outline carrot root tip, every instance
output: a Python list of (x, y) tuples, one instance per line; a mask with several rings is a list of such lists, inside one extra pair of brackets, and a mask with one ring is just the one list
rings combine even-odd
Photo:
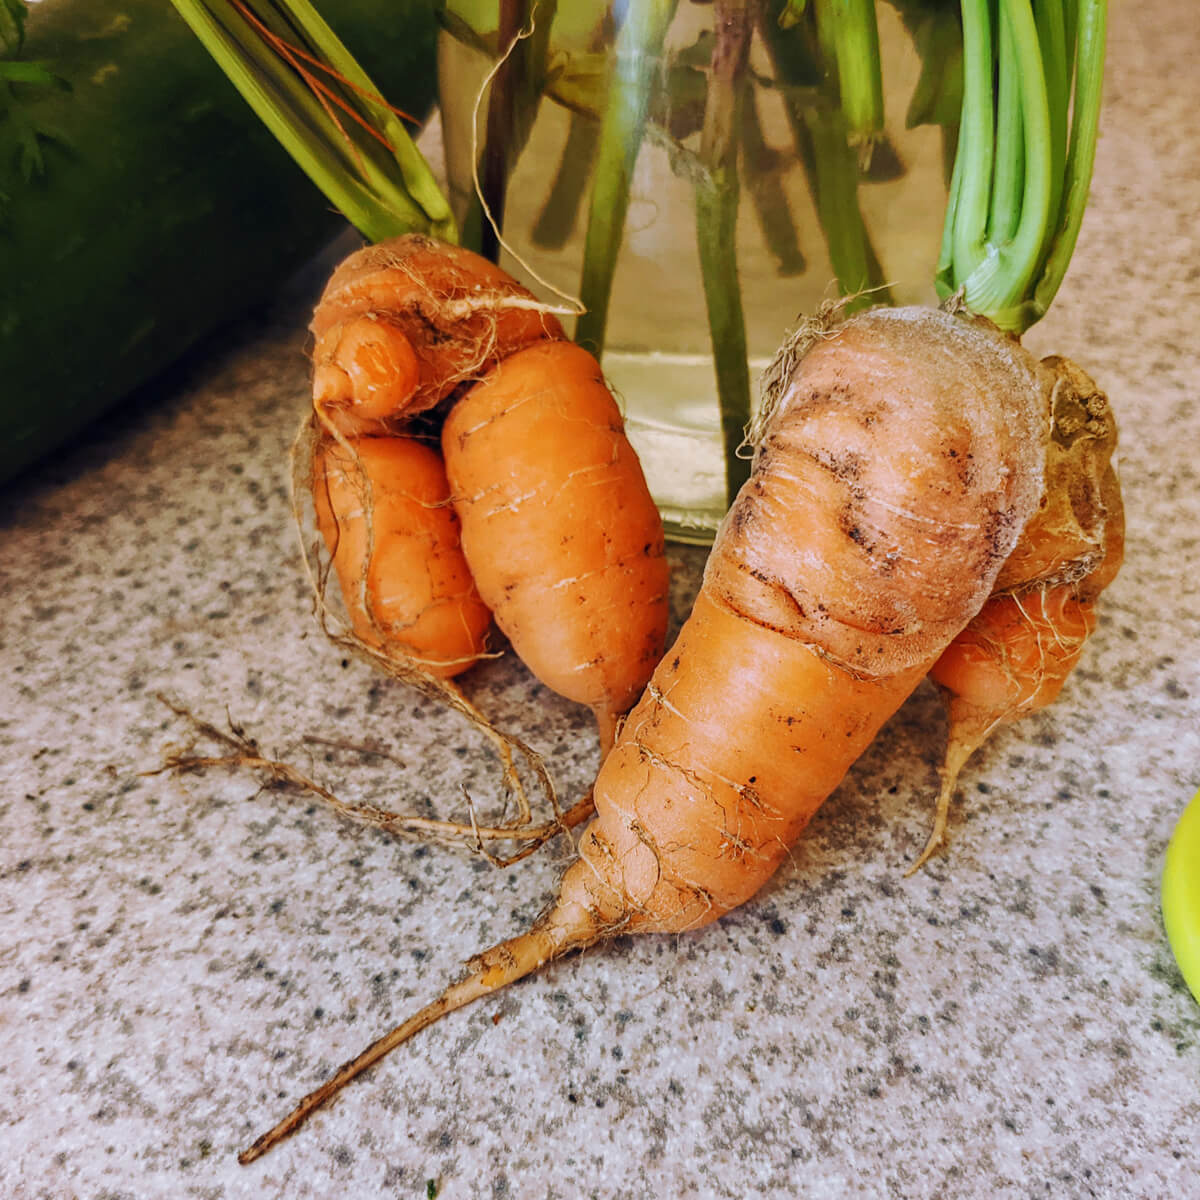
[(950, 738), (941, 772), (941, 785), (936, 803), (934, 821), (926, 843), (921, 853), (904, 873), (905, 879), (913, 876), (945, 844), (950, 806), (963, 768), (970, 757), (985, 739), (987, 730), (974, 729), (968, 737), (956, 730), (952, 722)]

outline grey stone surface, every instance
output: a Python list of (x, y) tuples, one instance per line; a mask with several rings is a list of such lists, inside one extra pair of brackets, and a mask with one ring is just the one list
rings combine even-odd
[[(106, 430), (3, 492), (0, 558), (0, 1195), (36, 1198), (424, 1197), (430, 1179), (443, 1197), (1180, 1197), (1194, 1194), (1200, 1138), (1200, 1014), (1167, 952), (1158, 907), (1159, 869), (1173, 822), (1200, 782), (1200, 415), (1194, 329), (1200, 310), (1198, 27), (1188, 5), (1116, 5), (1106, 116), (1093, 202), (1067, 286), (1031, 343), (1082, 361), (1108, 389), (1120, 415), (1129, 554), (1083, 664), (1054, 708), (996, 737), (971, 766), (952, 821), (953, 849), (908, 881), (901, 872), (923, 843), (944, 727), (936, 695), (922, 687), (853, 770), (765, 894), (715, 926), (689, 936), (616, 940), (452, 1017), (389, 1058), (265, 1161), (241, 1169), (233, 1154), (329, 1071), (438, 990), (472, 952), (526, 925), (552, 894), (565, 847), (501, 873), (464, 855), (397, 842), (239, 773), (144, 777), (188, 731), (155, 697), (159, 691), (213, 721), (231, 714), (264, 743), (356, 796), (446, 812), (465, 787), (486, 796), (494, 768), (477, 739), (422, 699), (342, 658), (315, 630), (291, 525), (282, 463), (305, 398), (301, 298), (196, 356)], [(475, 672), (470, 693), (542, 750), (568, 796), (588, 785), (597, 750), (587, 716), (536, 685), (509, 656)], [(380, 742), (405, 764), (367, 760), (303, 740), (304, 734)], [(677, 619), (698, 581), (702, 552), (675, 549)]]

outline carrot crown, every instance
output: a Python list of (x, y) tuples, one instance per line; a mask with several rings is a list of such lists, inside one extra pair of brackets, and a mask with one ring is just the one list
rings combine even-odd
[(1044, 315), (1064, 276), (1079, 232), (1091, 178), (1097, 134), (1106, 27), (1106, 0), (962, 0), (963, 90), (959, 146), (954, 165), (936, 284), (943, 297), (962, 291), (967, 307), (1020, 334)]

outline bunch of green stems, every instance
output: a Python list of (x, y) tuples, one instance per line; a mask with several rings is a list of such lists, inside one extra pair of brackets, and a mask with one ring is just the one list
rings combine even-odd
[[(859, 207), (857, 190), (872, 151), (884, 136), (884, 96), (875, 0), (712, 0), (712, 30), (701, 62), (664, 50), (681, 0), (621, 0), (603, 11), (592, 54), (574, 68), (554, 49), (555, 0), (495, 0), (495, 29), (479, 30), (446, 2), (442, 14), (447, 35), (474, 46), (493, 60), (480, 153), (477, 193), (459, 231), (445, 199), (398, 117), (306, 0), (172, 0), (244, 94), (327, 196), (370, 241), (416, 229), (498, 256), (508, 181), (543, 102), (557, 103), (571, 112), (570, 132), (535, 238), (557, 241), (587, 203), (576, 340), (601, 355), (637, 159), (647, 138), (667, 139), (673, 160), (694, 184), (694, 219), (725, 450), (727, 495), (733, 497), (750, 469), (740, 449), (751, 413), (751, 383), (735, 234), (742, 191), (750, 193), (769, 248), (791, 271), (804, 267), (786, 204), (763, 167), (772, 157), (758, 121), (757, 91), (772, 88), (782, 101), (796, 157), (803, 167), (839, 288), (851, 307), (890, 302), (886, 282)], [(1019, 333), (1043, 315), (1064, 276), (1083, 216), (1094, 156), (1104, 52), (1104, 0), (893, 0), (915, 41), (923, 66), (906, 122), (940, 124), (953, 159), (942, 251), (936, 269), (937, 290)], [(695, 92), (689, 137), (675, 136), (660, 117), (664, 95)], [(750, 65), (756, 38), (771, 68), (766, 79)]]

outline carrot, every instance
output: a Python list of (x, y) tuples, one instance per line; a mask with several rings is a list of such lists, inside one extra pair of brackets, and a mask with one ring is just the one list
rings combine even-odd
[(1055, 701), (1097, 624), (1096, 600), (1120, 569), (1124, 544), (1124, 518), (1119, 483), (1111, 460), (1116, 446), (1116, 425), (1106, 396), (1080, 367), (1061, 357), (1050, 357), (1041, 362), (1050, 390), (1051, 435), (1048, 443), (1044, 491), (1040, 504), (997, 579), (995, 593), (942, 655), (929, 674), (946, 697), (949, 732), (933, 826), (924, 849), (907, 873), (916, 872), (944, 842), (950, 802), (965, 763), (996, 729)]
[(786, 856), (789, 846), (855, 759), (991, 594), (1000, 571), (1042, 498), (1049, 419), (1044, 376), (1034, 358), (988, 323), (937, 310), (874, 310), (786, 349), (768, 375), (771, 384), (752, 473), (722, 525), (692, 614), (622, 729), (595, 782), (596, 811), (551, 908), (527, 931), (487, 951), (469, 965), (466, 977), (342, 1069), (239, 1157), (248, 1163), (294, 1129), (344, 1084), (429, 1023), (569, 952), (621, 931), (681, 931), (700, 927), (752, 897)]
[(318, 528), (324, 538), (343, 591), (354, 631), (364, 642), (386, 654), (400, 654), (415, 661), (436, 677), (449, 678), (471, 666), (483, 652), (492, 614), (479, 595), (461, 549), (457, 519), (451, 505), (445, 469), (438, 452), (410, 437), (361, 438), (345, 445), (326, 439), (314, 451), (313, 494)]
[(558, 693), (593, 708), (605, 751), (611, 745), (617, 720), (636, 700), (662, 653), (667, 621), (667, 573), (662, 526), (614, 400), (592, 355), (571, 342), (542, 342), (512, 354), (458, 400), (443, 427), (442, 445), (455, 506), (462, 524), (463, 551), (484, 601), (532, 673)]
[[(447, 676), (468, 666), (482, 650), (481, 612), (486, 605), (524, 663), (548, 686), (593, 709), (603, 750), (612, 744), (616, 723), (638, 697), (662, 651), (667, 621), (667, 574), (662, 523), (596, 359), (563, 339), (561, 325), (530, 293), (485, 258), (418, 234), (358, 250), (335, 271), (314, 313), (313, 407), (318, 424), (312, 481), (318, 514), (356, 634), (367, 644)], [(380, 446), (413, 430), (415, 421), (435, 435), (444, 420), (442, 444), (465, 537), (460, 551), (450, 509), (420, 511), (421, 505), (444, 505), (446, 492), (435, 488), (416, 505), (405, 502), (407, 459)], [(364, 487), (324, 479), (327, 463), (347, 474), (346, 458), (357, 457)], [(427, 566), (419, 562), (421, 544), (432, 557)], [(407, 632), (420, 614), (421, 629)]]
[(394, 432), (398, 423), (436, 406), (464, 381), (479, 375), (516, 349), (541, 339), (564, 337), (558, 318), (502, 269), (470, 251), (422, 235), (410, 234), (360, 249), (342, 262), (328, 281), (309, 326), (314, 336), (313, 403), (324, 424), (347, 434)]

